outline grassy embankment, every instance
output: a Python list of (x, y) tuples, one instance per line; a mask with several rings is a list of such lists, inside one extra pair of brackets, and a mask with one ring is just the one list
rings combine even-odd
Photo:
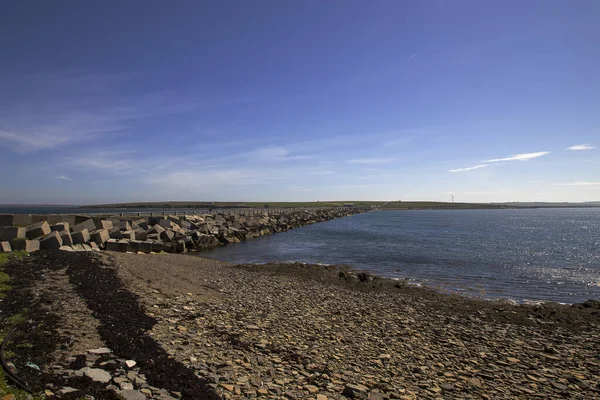
[[(4, 271), (3, 266), (13, 259), (21, 258), (27, 256), (27, 252), (23, 251), (18, 251), (10, 253), (0, 253), (0, 299), (3, 299), (12, 288), (10, 285), (10, 276)], [(9, 384), (2, 369), (0, 369), (0, 396), (12, 395), (16, 400), (31, 398), (35, 400), (41, 400), (45, 399), (45, 396), (37, 396), (27, 397), (31, 395), (26, 392), (13, 387)], [(0, 334), (0, 343), (4, 340), (6, 334), (16, 325), (25, 320), (27, 312), (26, 308), (18, 314), (5, 318), (2, 322)], [(6, 355), (10, 355), (7, 351)]]
[(389, 202), (381, 206), (382, 209), (404, 210), (417, 209), (425, 210), (440, 209), (497, 209), (516, 208), (511, 206), (483, 203), (459, 203), (439, 202), (417, 201), (397, 201), (395, 202)]

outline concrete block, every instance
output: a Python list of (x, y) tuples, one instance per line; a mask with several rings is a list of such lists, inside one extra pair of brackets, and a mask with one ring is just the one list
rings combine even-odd
[(90, 245), (84, 243), (83, 245), (82, 243), (82, 246), (85, 252), (86, 251), (92, 251), (92, 249)]
[(141, 242), (137, 240), (132, 240), (130, 241), (129, 242), (129, 249), (128, 251), (136, 253), (138, 252), (140, 248)]
[(75, 215), (74, 217), (75, 219), (73, 224), (71, 225), (77, 225), (90, 219), (92, 218), (88, 215)]
[(41, 237), (46, 235), (50, 233), (51, 231), (49, 224), (45, 221), (40, 222), (36, 223), (26, 226), (26, 237), (29, 239), (33, 239)]
[(59, 250), (64, 251), (72, 252), (76, 250), (71, 246), (69, 245), (64, 245), (60, 247)]
[(40, 241), (40, 249), (42, 250), (53, 249), (59, 249), (63, 244), (62, 238), (58, 231), (52, 231), (52, 232), (48, 234), (45, 238)]
[(115, 239), (123, 239), (123, 234), (118, 226), (114, 226), (109, 232), (109, 234), (110, 238)]
[(168, 253), (175, 253), (177, 249), (176, 244), (171, 242), (167, 242), (169, 243), (163, 243), (163, 245), (162, 250)]
[(92, 218), (93, 221), (95, 225), (96, 229), (108, 229), (109, 231), (113, 228), (113, 224), (112, 221), (107, 220), (98, 218)]
[(100, 247), (94, 242), (93, 241), (89, 243), (89, 244), (93, 251), (100, 251)]
[(159, 241), (156, 241), (152, 243), (152, 252), (161, 252), (163, 248), (163, 243)]
[(33, 223), (33, 224), (45, 221), (47, 222), (48, 218), (49, 218), (48, 215), (44, 215), (34, 214), (35, 215), (31, 215), (31, 223)]
[(66, 222), (71, 226), (75, 225), (75, 215), (63, 214), (51, 214), (53, 215), (49, 215), (47, 221), (51, 226), (57, 224), (61, 222)]
[(32, 218), (31, 214), (14, 214), (13, 217), (13, 221), (12, 225), (17, 226), (26, 226), (32, 224)]
[(85, 249), (84, 249), (82, 244), (76, 244), (71, 246), (74, 250), (75, 251), (85, 251)]
[(69, 232), (70, 230), (70, 226), (68, 222), (60, 222), (50, 226), (51, 230), (54, 231), (62, 232), (65, 231)]
[(166, 230), (162, 232), (161, 231), (160, 237), (162, 241), (169, 241), (173, 240), (175, 234), (174, 233), (172, 230)]
[(62, 240), (63, 240), (63, 245), (67, 245), (70, 246), (74, 244), (73, 241), (72, 237), (69, 231), (62, 231), (64, 232), (60, 232)]
[(127, 231), (122, 231), (123, 238), (126, 239), (131, 240), (135, 240), (136, 238), (135, 232), (133, 230), (129, 230)]
[(160, 241), (160, 235), (158, 234), (147, 234), (147, 240)]
[(4, 227), (0, 227), (0, 241), (8, 241), (21, 238), (22, 239), (26, 237), (26, 229), (23, 227), (17, 227), (8, 226)]
[(127, 252), (128, 251), (129, 243), (126, 241), (120, 241), (115, 239), (111, 239), (106, 242), (106, 250), (111, 251), (123, 252)]
[(80, 231), (76, 232), (75, 232), (71, 234), (73, 243), (76, 244), (81, 244), (89, 242), (90, 238), (89, 230), (85, 228)]
[(120, 221), (120, 226), (121, 231), (131, 231), (131, 226), (129, 222), (127, 221)]
[(142, 241), (144, 242), (140, 242), (139, 250), (137, 251), (144, 253), (148, 254), (148, 253), (152, 252), (153, 244), (152, 242), (146, 241)]
[(79, 222), (71, 228), (72, 232), (79, 232), (83, 230), (83, 229), (87, 229), (89, 233), (90, 232), (93, 231), (97, 229), (95, 224), (93, 220), (92, 219), (88, 219), (83, 221)]
[(40, 241), (38, 240), (16, 239), (13, 240), (9, 242), (13, 251), (17, 251), (22, 250), (29, 252), (33, 252), (39, 250), (40, 248)]
[(163, 218), (158, 220), (158, 225), (164, 228), (171, 228), (172, 224), (172, 221), (168, 219)]
[(0, 241), (0, 253), (7, 253), (12, 251), (12, 248), (10, 242), (6, 241)]
[(13, 223), (14, 215), (12, 214), (0, 214), (0, 226), (11, 226), (15, 225)]
[(166, 230), (165, 229), (165, 228), (157, 224), (151, 227), (148, 231), (149, 234), (159, 234)]
[(144, 230), (140, 229), (133, 232), (135, 232), (135, 239), (137, 240), (144, 241), (148, 239), (148, 235)]
[(91, 232), (90, 233), (90, 240), (94, 242), (98, 245), (102, 245), (110, 239), (109, 233), (107, 229), (98, 229)]
[(134, 224), (138, 225), (141, 229), (146, 230), (148, 229), (148, 223), (146, 219), (139, 219), (134, 221)]

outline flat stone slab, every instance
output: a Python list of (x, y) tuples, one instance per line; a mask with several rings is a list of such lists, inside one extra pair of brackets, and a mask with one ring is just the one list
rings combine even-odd
[(23, 227), (4, 226), (6, 227), (0, 227), (0, 241), (8, 241), (21, 238), (22, 239), (26, 237), (26, 229)]

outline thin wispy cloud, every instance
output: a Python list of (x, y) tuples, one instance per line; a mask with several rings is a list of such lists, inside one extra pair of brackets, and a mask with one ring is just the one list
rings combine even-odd
[(309, 175), (318, 175), (316, 176), (323, 175), (328, 175), (335, 174), (335, 171), (327, 170), (323, 170), (321, 171), (317, 171), (309, 172)]
[(600, 185), (600, 182), (595, 182), (577, 181), (579, 182), (565, 183), (556, 183), (553, 185), (560, 186), (596, 186)]
[(67, 176), (62, 175), (60, 176), (56, 176), (55, 178), (60, 180), (71, 181), (72, 181), (72, 179), (67, 177)]
[(577, 151), (584, 150), (590, 150), (595, 148), (595, 147), (589, 144), (578, 144), (580, 145), (576, 145), (566, 148), (568, 150), (573, 150)]
[(409, 59), (412, 59), (418, 56), (418, 53), (415, 53), (410, 56), (409, 55)]
[(518, 154), (503, 158), (493, 159), (487, 160), (483, 160), (480, 162), (491, 163), (495, 162), (512, 161), (525, 161), (536, 158), (544, 156), (551, 153), (546, 151), (541, 152), (527, 153)]
[(396, 161), (396, 159), (394, 158), (357, 158), (359, 159), (354, 159), (346, 160), (346, 163), (353, 164), (387, 164)]
[(454, 173), (459, 172), (464, 172), (478, 169), (487, 167), (490, 165), (481, 164), (479, 165), (477, 165), (469, 167), (455, 169), (451, 169), (447, 171)]

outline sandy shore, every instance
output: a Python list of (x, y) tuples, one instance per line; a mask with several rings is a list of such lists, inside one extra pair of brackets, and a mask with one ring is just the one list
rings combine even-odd
[[(51, 299), (59, 284), (65, 287), (62, 307), (38, 307), (36, 313), (55, 317), (58, 336), (72, 338), (68, 348), (57, 347), (46, 359), (45, 373), (32, 379), (44, 386), (53, 375), (53, 395), (65, 381), (75, 388), (79, 382), (68, 377), (72, 370), (66, 364), (91, 347), (109, 347), (116, 362), (133, 358), (137, 363), (135, 373), (143, 377), (139, 382), (131, 375), (132, 388), (150, 398), (225, 398), (336, 399), (355, 398), (388, 399), (457, 398), (600, 398), (599, 304), (522, 306), (452, 296), (355, 273), (346, 268), (297, 265), (237, 266), (185, 255), (138, 255), (106, 252), (101, 255), (55, 253), (41, 254), (27, 261), (32, 272), (36, 267), (47, 271), (41, 285), (30, 285), (39, 297)], [(118, 392), (124, 379), (130, 377), (125, 369), (115, 371), (111, 379), (97, 393)], [(8, 270), (23, 277), (15, 280), (22, 291), (32, 277), (27, 266), (13, 266)], [(83, 334), (58, 328), (73, 325), (73, 312), (61, 312), (77, 302), (76, 322)], [(102, 360), (87, 354), (86, 365), (100, 368)], [(3, 314), (24, 305), (24, 299), (7, 308), (3, 301)]]

